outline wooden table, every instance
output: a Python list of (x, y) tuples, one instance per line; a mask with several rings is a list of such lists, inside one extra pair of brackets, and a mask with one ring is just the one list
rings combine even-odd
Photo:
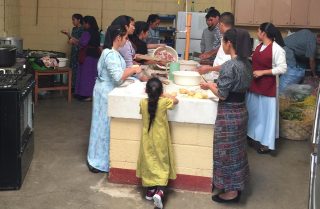
[[(35, 92), (34, 90), (35, 96), (35, 104), (37, 104), (39, 90), (50, 91), (68, 91), (68, 101), (70, 104), (71, 100), (71, 86), (72, 76), (72, 72), (71, 68), (65, 67), (61, 68), (57, 68), (52, 70), (35, 70)], [(66, 73), (68, 81), (67, 85), (62, 84), (60, 85), (55, 85), (51, 87), (43, 87), (39, 88), (39, 78), (40, 76), (57, 75), (62, 75)]]

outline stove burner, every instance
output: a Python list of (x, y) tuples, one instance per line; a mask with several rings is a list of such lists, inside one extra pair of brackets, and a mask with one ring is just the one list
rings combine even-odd
[(0, 75), (0, 88), (9, 88), (17, 83), (17, 81), (21, 76), (21, 74), (4, 74)]

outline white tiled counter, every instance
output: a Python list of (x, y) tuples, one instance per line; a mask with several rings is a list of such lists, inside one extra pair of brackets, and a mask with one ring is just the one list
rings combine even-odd
[[(199, 86), (185, 87), (187, 86), (179, 86), (171, 83), (170, 85), (164, 85), (164, 91), (168, 93), (177, 92), (177, 96), (179, 103), (173, 110), (168, 112), (169, 121), (186, 123), (205, 124), (214, 124), (216, 118), (217, 104), (218, 98), (210, 91), (206, 91), (200, 90)], [(146, 98), (145, 89), (145, 83), (141, 82), (137, 82), (126, 87), (122, 87), (116, 88), (109, 94), (109, 108), (108, 113), (110, 117), (119, 118), (141, 119), (141, 115), (139, 113), (139, 103), (142, 98)], [(202, 91), (207, 93), (209, 98), (207, 99), (200, 99), (190, 98), (186, 95), (178, 93), (181, 87), (190, 90)]]
[[(208, 95), (209, 99), (201, 99), (189, 98), (185, 95), (178, 93), (177, 97), (179, 102), (174, 109), (168, 111), (176, 168), (178, 176), (175, 181), (169, 182), (172, 187), (190, 190), (203, 191), (211, 192), (212, 163), (213, 125), (215, 121), (218, 102), (218, 99), (210, 91), (206, 91)], [(142, 98), (146, 98), (145, 89), (145, 83), (137, 82), (126, 87), (115, 88), (109, 95), (108, 113), (111, 118), (110, 133), (110, 166), (109, 181), (116, 183), (121, 183), (136, 184), (140, 182), (135, 176), (136, 163), (138, 154), (142, 127), (141, 116), (139, 113), (139, 103)], [(166, 93), (179, 92), (180, 87), (190, 90), (200, 91), (199, 86), (191, 87), (178, 86), (174, 84), (164, 85)]]

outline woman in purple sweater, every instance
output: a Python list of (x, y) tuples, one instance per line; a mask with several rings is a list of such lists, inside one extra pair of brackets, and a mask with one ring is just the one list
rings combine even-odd
[(92, 99), (93, 89), (97, 75), (97, 65), (101, 52), (99, 48), (100, 44), (100, 37), (99, 28), (97, 24), (96, 19), (92, 16), (85, 16), (83, 20), (84, 23), (83, 26), (85, 30), (82, 35), (78, 43), (80, 47), (79, 60), (79, 65), (76, 83), (75, 90), (75, 94), (83, 101), (91, 101)]

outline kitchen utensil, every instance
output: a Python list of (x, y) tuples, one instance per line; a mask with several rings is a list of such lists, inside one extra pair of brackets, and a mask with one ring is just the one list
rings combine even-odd
[(205, 79), (203, 75), (200, 75), (201, 77), (204, 81), (204, 82), (208, 83), (206, 79)]
[(6, 45), (10, 45), (15, 47), (18, 49), (15, 51), (22, 54), (23, 52), (23, 39), (18, 37), (0, 37), (0, 46)]
[(180, 69), (180, 63), (178, 62), (171, 62), (169, 65), (169, 80), (174, 80), (173, 72), (181, 70)]
[(173, 71), (174, 79), (174, 83), (178, 85), (193, 86), (199, 85), (201, 80), (201, 77), (199, 73), (194, 71), (175, 71), (174, 73)]
[(66, 58), (57, 58), (59, 62), (58, 67), (66, 67), (68, 59)]
[(131, 84), (134, 83), (134, 79), (127, 79), (118, 87), (126, 87)]
[(16, 48), (12, 46), (4, 46), (0, 47), (0, 67), (10, 67), (14, 65), (16, 60)]
[(157, 61), (159, 61), (162, 60), (155, 57), (147, 55), (145, 55), (137, 54), (136, 57), (137, 59), (146, 60)]
[[(176, 51), (176, 50), (171, 47), (167, 46), (163, 46), (165, 47), (158, 47), (153, 53), (153, 57), (159, 58), (161, 60), (166, 60), (170, 62), (175, 61), (179, 60), (178, 59), (178, 55)], [(163, 51), (164, 51), (169, 54), (173, 57), (172, 60), (163, 59), (159, 57), (158, 57), (162, 50)], [(157, 64), (156, 65), (157, 67), (161, 69), (166, 69), (166, 66), (161, 65)]]
[(180, 65), (180, 70), (183, 71), (195, 71), (196, 69), (199, 65), (199, 63), (195, 61), (191, 60), (181, 60), (179, 61)]

